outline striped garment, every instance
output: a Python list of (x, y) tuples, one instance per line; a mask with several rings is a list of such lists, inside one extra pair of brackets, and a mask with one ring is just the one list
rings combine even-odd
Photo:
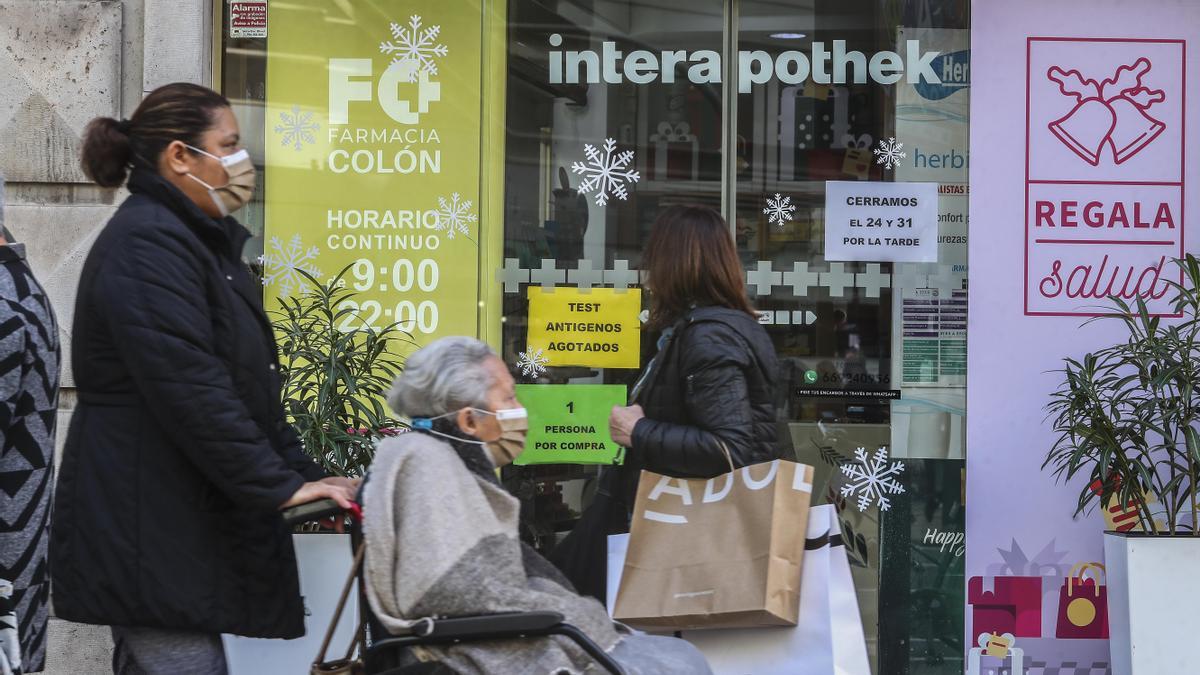
[(22, 244), (0, 245), (0, 579), (12, 583), (11, 603), (0, 602), (16, 613), (0, 619), (0, 627), (15, 620), (20, 650), (5, 642), (11, 640), (11, 633), (0, 629), (0, 652), (4, 652), (14, 672), (37, 672), (44, 669), (46, 631), (49, 600), (47, 552), (52, 480), (52, 466), (59, 380), (60, 344), (55, 317), (47, 297), (27, 265)]

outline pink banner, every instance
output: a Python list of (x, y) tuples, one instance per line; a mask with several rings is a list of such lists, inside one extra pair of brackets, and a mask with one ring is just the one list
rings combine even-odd
[[(1171, 260), (1195, 248), (1185, 230), (1185, 213), (1194, 213), (1197, 157), (1195, 111), (1200, 105), (1195, 58), (1200, 46), (1187, 44), (1200, 32), (1200, 2), (1086, 0), (973, 2), (972, 65), (968, 435), (966, 644), (971, 668), (1009, 668), (1018, 653), (1030, 675), (1109, 673), (1107, 613), (1081, 618), (1065, 609), (1080, 588), (1081, 564), (1103, 561), (1102, 535), (1106, 522), (1099, 511), (1072, 519), (1080, 485), (1059, 485), (1040, 467), (1053, 440), (1044, 408), (1059, 381), (1060, 362), (1122, 339), (1123, 329), (1115, 322), (1082, 323), (1106, 306), (1107, 295), (1144, 299), (1155, 314), (1170, 315), (1168, 280), (1180, 280)], [(992, 633), (1008, 637), (1007, 657), (979, 637)], [(1098, 588), (1089, 581), (1086, 592), (1106, 598), (1102, 574)]]

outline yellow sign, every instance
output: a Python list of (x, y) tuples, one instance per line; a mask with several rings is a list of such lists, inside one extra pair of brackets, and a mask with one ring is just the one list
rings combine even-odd
[(541, 352), (549, 366), (581, 366), (603, 368), (638, 368), (640, 364), (640, 329), (641, 291), (637, 289), (591, 289), (530, 287), (528, 291), (529, 309), (528, 350)]
[(302, 294), (309, 282), (296, 270), (303, 270), (325, 281), (349, 266), (345, 281), (359, 296), (337, 308), (356, 312), (338, 321), (341, 330), (352, 330), (364, 324), (380, 327), (395, 323), (420, 345), (444, 335), (478, 335), (481, 302), (479, 272), (481, 229), (487, 228), (481, 169), (487, 162), (483, 142), (489, 135), (481, 113), (485, 11), (480, 0), (447, 3), (433, 0), (380, 3), (369, 0), (291, 0), (269, 5), (271, 34), (267, 52), (265, 298), (268, 310), (277, 307), (277, 299)]

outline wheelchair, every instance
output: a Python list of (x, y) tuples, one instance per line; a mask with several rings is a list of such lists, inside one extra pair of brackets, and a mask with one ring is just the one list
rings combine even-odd
[[(363, 629), (363, 640), (360, 649), (366, 675), (454, 675), (453, 670), (441, 664), (422, 660), (420, 648), (497, 640), (522, 640), (553, 636), (561, 636), (570, 639), (602, 668), (613, 675), (624, 675), (624, 671), (616, 661), (578, 628), (564, 621), (563, 614), (539, 611), (424, 619), (416, 623), (406, 634), (390, 633), (375, 617), (365, 594), (364, 566), (359, 565), (356, 580), (360, 624)], [(344, 515), (345, 511), (330, 499), (290, 508), (284, 512), (285, 522), (292, 526)], [(352, 551), (357, 551), (363, 539), (361, 519), (353, 516), (349, 529)]]

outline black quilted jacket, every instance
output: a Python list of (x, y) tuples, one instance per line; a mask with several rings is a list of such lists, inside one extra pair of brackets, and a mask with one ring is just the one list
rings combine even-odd
[(763, 328), (747, 313), (724, 308), (708, 307), (693, 310), (677, 328), (677, 334), (638, 398), (647, 416), (635, 425), (627, 466), (680, 477), (712, 477), (729, 471), (729, 463), (720, 444), (724, 442), (737, 468), (781, 457), (775, 401), (779, 368), (771, 341)]
[(72, 356), (79, 401), (71, 420), (57, 491), (51, 541), (51, 566), (56, 616), (78, 622), (225, 632), (257, 637), (291, 638), (304, 634), (303, 613), (291, 536), (277, 509), (305, 482), (324, 475), (304, 454), (282, 411), (275, 342), (261, 305), (261, 288), (240, 258), (248, 232), (232, 219), (216, 221), (204, 215), (187, 197), (155, 174), (136, 170), (129, 186), (132, 193), (100, 234), (84, 265), (75, 311)]

